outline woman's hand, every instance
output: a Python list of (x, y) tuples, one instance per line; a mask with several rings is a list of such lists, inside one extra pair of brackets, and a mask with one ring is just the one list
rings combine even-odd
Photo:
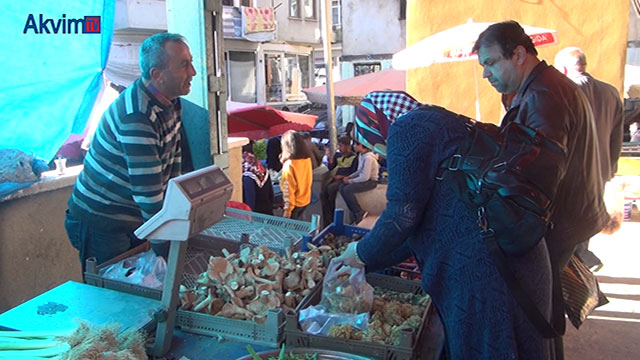
[(336, 258), (335, 259), (336, 262), (340, 262), (344, 265), (350, 266), (356, 268), (364, 268), (365, 264), (359, 257), (357, 253), (357, 242), (350, 242), (347, 247), (343, 254)]

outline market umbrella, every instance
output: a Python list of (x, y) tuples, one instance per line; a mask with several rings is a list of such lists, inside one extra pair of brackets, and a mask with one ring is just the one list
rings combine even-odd
[[(402, 70), (387, 69), (382, 71), (370, 73), (339, 81), (334, 82), (334, 97), (337, 105), (352, 105), (357, 106), (364, 98), (368, 94), (374, 91), (385, 90), (405, 91), (406, 87), (406, 72)], [(327, 100), (326, 86), (322, 85), (302, 90), (311, 102), (326, 104)]]
[[(434, 63), (441, 63), (477, 59), (477, 55), (471, 51), (480, 33), (493, 23), (489, 22), (475, 23), (470, 18), (467, 23), (448, 29), (430, 36), (393, 55), (392, 62), (393, 68), (401, 70), (429, 66)], [(536, 47), (548, 46), (558, 42), (557, 32), (555, 30), (529, 26), (521, 25), (525, 31), (530, 37)], [(476, 108), (477, 120), (479, 120), (478, 79), (476, 66), (473, 66), (474, 73), (476, 96)]]
[(305, 131), (312, 130), (318, 116), (278, 110), (266, 105), (250, 104), (227, 101), (228, 127), (228, 134), (232, 137), (247, 137), (254, 140), (269, 138), (280, 135), (288, 130)]

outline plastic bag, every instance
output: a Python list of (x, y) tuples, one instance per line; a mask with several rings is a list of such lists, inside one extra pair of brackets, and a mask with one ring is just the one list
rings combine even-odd
[(321, 305), (330, 313), (348, 313), (352, 314), (369, 313), (371, 310), (374, 298), (374, 294), (373, 287), (366, 282), (365, 272), (363, 268), (354, 268), (347, 266), (343, 266), (337, 259), (332, 259), (324, 279), (323, 284)]
[(369, 313), (353, 314), (329, 314), (322, 305), (318, 305), (309, 307), (300, 311), (298, 319), (303, 330), (308, 333), (316, 335), (317, 334), (328, 336), (330, 331), (331, 327), (347, 324), (361, 331), (366, 331), (370, 316)]
[(166, 262), (163, 257), (156, 255), (152, 249), (148, 251), (138, 254), (111, 265), (100, 271), (101, 275), (105, 278), (133, 284), (155, 289), (162, 289), (167, 266)]

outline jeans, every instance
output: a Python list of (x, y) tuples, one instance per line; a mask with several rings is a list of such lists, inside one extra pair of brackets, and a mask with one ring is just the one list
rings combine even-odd
[(86, 269), (86, 260), (91, 257), (95, 257), (97, 264), (101, 264), (116, 257), (126, 251), (145, 242), (135, 237), (132, 230), (125, 231), (125, 229), (114, 226), (110, 230), (103, 224), (99, 228), (86, 219), (81, 219), (73, 215), (67, 210), (66, 212), (65, 227), (72, 246), (78, 250), (83, 274)]
[(306, 205), (302, 207), (296, 207), (292, 210), (291, 217), (289, 218), (296, 220), (302, 220), (306, 209), (307, 209), (308, 205)]
[(364, 182), (344, 184), (344, 183), (340, 185), (339, 190), (345, 202), (351, 213), (351, 219), (352, 223), (357, 223), (361, 221), (363, 217), (364, 212), (360, 206), (355, 196), (356, 192), (357, 193), (368, 191), (374, 189), (377, 185), (377, 181), (369, 180)]
[(336, 180), (324, 185), (321, 192), (320, 196), (322, 207), (322, 213), (323, 229), (330, 225), (333, 221), (335, 206), (336, 199), (339, 188), (342, 182)]

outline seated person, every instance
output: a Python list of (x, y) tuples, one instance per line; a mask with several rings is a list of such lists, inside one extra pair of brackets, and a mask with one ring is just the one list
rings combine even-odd
[(339, 190), (351, 213), (351, 221), (354, 225), (358, 223), (364, 218), (365, 214), (355, 196), (356, 193), (362, 192), (374, 189), (377, 185), (379, 165), (375, 154), (359, 142), (355, 142), (355, 150), (359, 154), (357, 171), (351, 175), (347, 176), (342, 179), (343, 184), (339, 185)]
[(329, 157), (328, 169), (332, 172), (331, 180), (322, 186), (322, 190), (320, 196), (322, 207), (322, 211), (323, 229), (332, 223), (334, 214), (336, 197), (340, 186), (343, 182), (343, 178), (350, 175), (355, 172), (358, 166), (358, 159), (356, 154), (352, 151), (349, 137), (344, 136), (338, 139), (338, 147), (339, 151), (333, 157)]
[(252, 211), (273, 216), (273, 201), (274, 197), (273, 188), (270, 178), (269, 173), (259, 160), (257, 160), (254, 154), (248, 151), (243, 151), (243, 174), (242, 178), (243, 184), (243, 202), (249, 206)]

